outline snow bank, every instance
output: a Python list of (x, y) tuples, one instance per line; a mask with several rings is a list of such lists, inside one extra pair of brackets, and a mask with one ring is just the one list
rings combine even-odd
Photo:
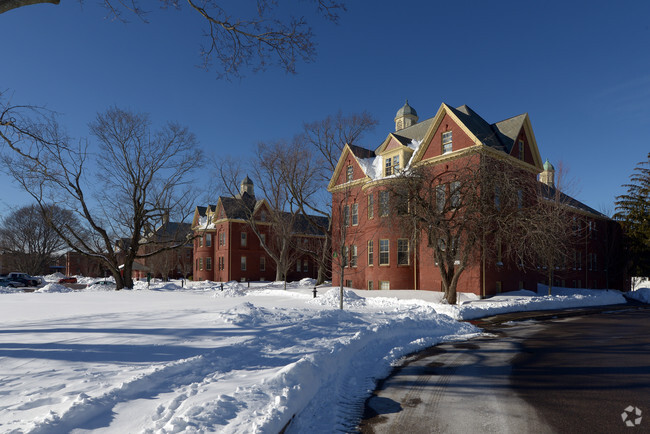
[(650, 304), (650, 287), (646, 287), (648, 288), (640, 288), (634, 291), (627, 293), (626, 294), (627, 297), (641, 302), (643, 303)]
[[(309, 304), (314, 304), (336, 308), (340, 308), (341, 292), (339, 288), (334, 288), (329, 290), (323, 295), (308, 301)], [(356, 308), (360, 308), (366, 306), (366, 299), (349, 290), (344, 289), (343, 292), (343, 305), (345, 309)]]
[(37, 289), (36, 292), (47, 293), (45, 292), (56, 293), (64, 293), (76, 291), (64, 285), (56, 283), (48, 283), (44, 285), (44, 286)]
[(552, 291), (559, 294), (548, 296), (538, 296), (529, 291), (519, 291), (512, 293), (505, 293), (501, 295), (460, 305), (443, 305), (435, 307), (437, 312), (448, 315), (453, 318), (461, 320), (468, 320), (500, 314), (514, 312), (562, 309), (595, 306), (622, 304), (626, 303), (625, 297), (618, 291), (608, 290), (586, 290), (559, 288)]
[(287, 433), (353, 431), (366, 397), (403, 356), (446, 340), (465, 339), (481, 332), (471, 324), (455, 321), (505, 312), (620, 303), (624, 301), (620, 292), (560, 290), (556, 296), (539, 296), (526, 290), (482, 300), (461, 294), (461, 305), (451, 306), (440, 303), (440, 294), (422, 291), (378, 291), (344, 290), (344, 310), (339, 310), (339, 288), (320, 287), (314, 300), (312, 280), (286, 284), (280, 282), (243, 284), (235, 281), (222, 284), (213, 282), (189, 282), (183, 287), (177, 282), (153, 282), (149, 289), (139, 281), (133, 291), (115, 291), (111, 285), (94, 285), (84, 290), (75, 290), (50, 282), (37, 293), (1, 294), (0, 375), (3, 387), (0, 396), (0, 425), (5, 432), (86, 432), (90, 431), (164, 433), (188, 432), (253, 433), (277, 433), (289, 423)]

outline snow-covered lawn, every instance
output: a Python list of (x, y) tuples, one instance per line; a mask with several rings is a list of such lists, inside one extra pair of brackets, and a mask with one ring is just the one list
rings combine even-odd
[(616, 291), (558, 291), (558, 296), (537, 296), (528, 290), (483, 301), (463, 295), (459, 306), (442, 305), (440, 293), (417, 291), (345, 291), (345, 310), (339, 310), (338, 289), (318, 287), (318, 297), (313, 299), (311, 281), (290, 284), (285, 292), (280, 283), (255, 284), (250, 288), (238, 283), (226, 283), (222, 292), (218, 283), (194, 282), (183, 288), (174, 283), (154, 283), (148, 290), (146, 283), (138, 282), (136, 290), (115, 292), (104, 285), (94, 285), (84, 290), (72, 290), (52, 282), (33, 294), (6, 290), (0, 296), (0, 432), (100, 432), (121, 433), (216, 432), (277, 433), (291, 421), (287, 432), (321, 432), (350, 431), (366, 396), (402, 356), (445, 340), (465, 339), (481, 332), (469, 323), (456, 321), (512, 311), (623, 303), (625, 299)]

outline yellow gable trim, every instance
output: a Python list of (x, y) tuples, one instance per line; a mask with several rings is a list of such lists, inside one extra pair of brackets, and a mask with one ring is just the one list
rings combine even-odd
[(543, 170), (543, 165), (537, 143), (528, 114), (526, 114), (523, 127), (525, 133), (528, 139), (529, 144), (532, 156), (536, 167), (541, 171)]
[(347, 143), (346, 144), (337, 163), (337, 165), (335, 169), (328, 185), (327, 190), (331, 192), (334, 188), (338, 189), (342, 186), (348, 187), (352, 185), (358, 181), (364, 181), (370, 179), (367, 175), (362, 179), (356, 180), (350, 182), (346, 182), (337, 186), (336, 181), (339, 177), (343, 168), (347, 166), (346, 162), (348, 154), (350, 154), (359, 167), (363, 170), (361, 165), (359, 161), (351, 150)]
[(477, 145), (482, 144), (482, 143), (449, 108), (449, 106), (444, 103), (442, 103), (434, 118), (432, 124), (424, 136), (422, 143), (415, 155), (413, 156), (411, 164), (415, 164), (420, 161), (430, 145), (445, 115), (449, 116), (464, 133)]

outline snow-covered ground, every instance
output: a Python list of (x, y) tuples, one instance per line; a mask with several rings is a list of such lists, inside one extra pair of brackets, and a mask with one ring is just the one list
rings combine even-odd
[[(234, 281), (223, 285), (192, 281), (183, 289), (177, 283), (137, 283), (135, 290), (115, 291), (108, 285), (93, 285), (79, 291), (54, 283), (57, 276), (47, 276), (48, 284), (31, 294), (3, 288), (0, 299), (0, 432), (17, 433), (109, 432), (130, 433), (213, 432), (277, 433), (290, 422), (287, 432), (324, 432), (349, 431), (354, 425), (360, 409), (378, 379), (385, 377), (402, 356), (442, 341), (465, 339), (482, 332), (469, 323), (456, 321), (515, 311), (624, 303), (624, 297), (617, 291), (555, 290), (553, 296), (538, 296), (528, 290), (483, 300), (461, 295), (459, 306), (443, 305), (440, 293), (417, 291), (345, 291), (345, 310), (339, 310), (338, 289), (319, 287), (317, 299), (312, 297), (313, 282), (291, 283), (285, 292), (281, 283), (253, 284), (251, 288)], [(635, 291), (640, 298), (650, 295), (650, 288)]]

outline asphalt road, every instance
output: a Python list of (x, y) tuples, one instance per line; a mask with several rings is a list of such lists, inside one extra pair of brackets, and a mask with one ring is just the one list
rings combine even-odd
[(468, 341), (442, 344), (410, 357), (385, 380), (368, 400), (359, 430), (364, 433), (585, 433), (650, 432), (650, 309), (631, 308), (584, 315), (498, 324), (487, 322), (480, 324), (491, 334)]

